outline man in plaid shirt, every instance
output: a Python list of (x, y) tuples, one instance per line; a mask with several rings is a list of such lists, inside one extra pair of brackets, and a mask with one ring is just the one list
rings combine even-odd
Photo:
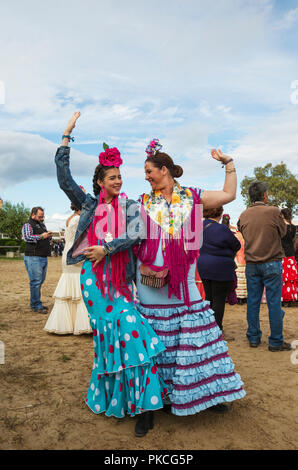
[(43, 222), (44, 220), (44, 210), (40, 207), (33, 207), (30, 218), (22, 227), (22, 237), (26, 242), (26, 246), (24, 259), (26, 270), (27, 270), (30, 282), (30, 306), (33, 311), (44, 314), (48, 313), (48, 308), (42, 305), (41, 298), (41, 287), (46, 277), (47, 265), (47, 257), (51, 255), (50, 242), (52, 233), (47, 230)]

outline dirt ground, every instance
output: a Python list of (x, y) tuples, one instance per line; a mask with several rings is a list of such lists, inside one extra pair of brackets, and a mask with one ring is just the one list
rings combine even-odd
[[(229, 352), (244, 383), (246, 397), (233, 403), (231, 410), (226, 415), (217, 415), (207, 410), (191, 417), (178, 417), (159, 411), (155, 414), (155, 427), (143, 438), (134, 437), (135, 418), (116, 419), (93, 414), (84, 402), (89, 383), (93, 359), (92, 335), (76, 336), (55, 336), (42, 331), (48, 316), (31, 312), (29, 305), (29, 284), (23, 261), (13, 260), (0, 260), (0, 339), (5, 345), (5, 364), (0, 365), (0, 449), (53, 450), (74, 449), (91, 450), (195, 450), (218, 449), (226, 450), (275, 449), (297, 450), (298, 420), (298, 365), (291, 361), (296, 352), (268, 352), (268, 317), (266, 303), (261, 308), (261, 324), (263, 339), (259, 349), (250, 349), (245, 335), (246, 327), (246, 305), (226, 306), (224, 326), (228, 339)], [(42, 301), (51, 308), (53, 304), (52, 296), (61, 272), (61, 258), (49, 258), (48, 275), (42, 291)], [(298, 308), (286, 308), (284, 323), (284, 339), (290, 342), (298, 339)]]

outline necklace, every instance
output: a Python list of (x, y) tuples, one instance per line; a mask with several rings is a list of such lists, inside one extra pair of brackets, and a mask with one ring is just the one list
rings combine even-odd
[(111, 231), (111, 215), (110, 217), (112, 210), (111, 203), (106, 203), (107, 213), (108, 231), (104, 239), (106, 243), (113, 241), (113, 237)]

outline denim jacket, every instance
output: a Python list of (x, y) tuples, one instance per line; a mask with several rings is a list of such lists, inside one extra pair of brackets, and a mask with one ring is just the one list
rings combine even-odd
[[(70, 148), (65, 146), (60, 146), (57, 150), (55, 157), (55, 161), (57, 169), (57, 177), (60, 188), (63, 190), (70, 200), (81, 213), (73, 245), (67, 254), (67, 265), (75, 264), (86, 259), (83, 253), (84, 249), (88, 246), (87, 239), (87, 235), (90, 224), (93, 220), (98, 203), (98, 198), (89, 194), (85, 194), (72, 177), (69, 166)], [(126, 279), (128, 283), (135, 279), (136, 265), (136, 261), (132, 249), (133, 245), (139, 243), (142, 237), (140, 220), (138, 207), (135, 201), (130, 199), (119, 199), (119, 202), (126, 212), (126, 225), (127, 229), (125, 233), (117, 239), (112, 242), (112, 246), (108, 243), (104, 244), (108, 251), (108, 256), (124, 250), (128, 250), (129, 262), (126, 268)]]

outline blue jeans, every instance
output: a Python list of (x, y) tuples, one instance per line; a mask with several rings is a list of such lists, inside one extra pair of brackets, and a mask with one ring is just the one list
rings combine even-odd
[(47, 265), (48, 261), (46, 257), (30, 256), (25, 256), (24, 259), (25, 265), (30, 281), (30, 305), (32, 309), (37, 310), (43, 308), (42, 303), (40, 299), (41, 295), (41, 287), (46, 277)]
[(246, 268), (247, 292), (247, 317), (248, 329), (246, 334), (249, 341), (253, 343), (257, 343), (261, 340), (262, 333), (260, 329), (259, 315), (260, 305), (264, 288), (266, 288), (266, 295), (269, 314), (270, 329), (271, 333), (269, 337), (269, 345), (275, 347), (283, 344), (283, 322), (284, 312), (281, 307), (282, 277), (282, 261), (274, 261), (261, 264), (257, 264), (247, 263)]

